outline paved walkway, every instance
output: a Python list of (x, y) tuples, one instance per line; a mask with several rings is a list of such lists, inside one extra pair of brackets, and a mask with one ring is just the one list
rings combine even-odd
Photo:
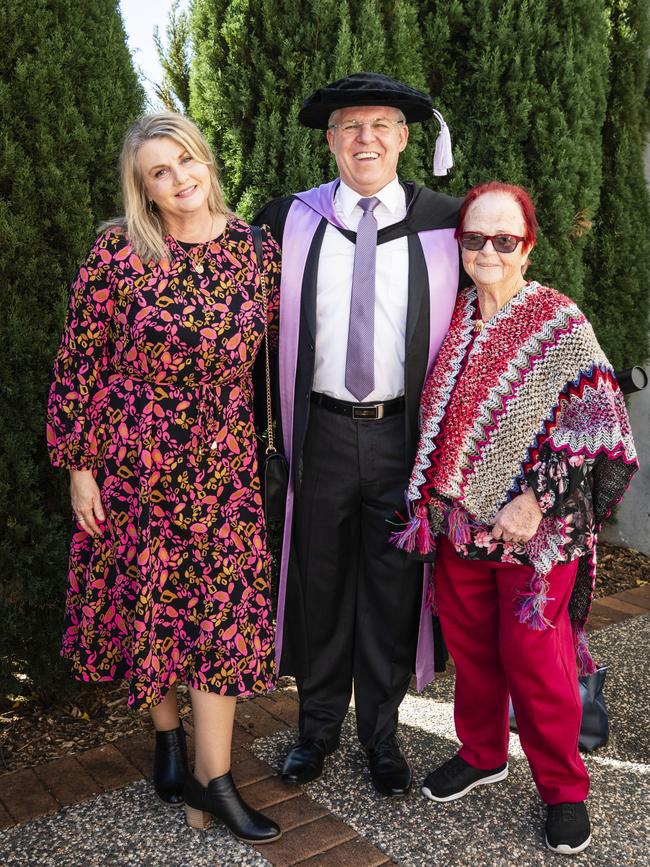
[[(276, 774), (285, 751), (296, 735), (297, 703), (295, 690), (289, 687), (271, 695), (238, 704), (232, 772), (248, 802), (280, 822), (285, 832), (279, 842), (255, 848), (239, 843), (221, 827), (195, 833), (184, 824), (183, 811), (166, 809), (156, 801), (149, 778), (152, 756), (152, 738), (141, 734), (30, 769), (0, 775), (0, 865), (74, 866), (81, 865), (150, 865), (156, 867), (215, 865), (316, 865), (362, 867), (393, 863), (405, 865), (537, 865), (568, 863), (546, 851), (542, 845), (543, 812), (516, 734), (511, 737), (510, 775), (506, 783), (478, 790), (462, 800), (446, 805), (431, 804), (420, 795), (417, 784), (405, 800), (384, 799), (372, 789), (365, 760), (354, 733), (353, 710), (346, 721), (340, 750), (329, 759), (322, 779), (302, 788), (283, 784)], [(647, 663), (650, 640), (650, 585), (594, 602), (591, 623), (594, 654), (609, 666), (606, 694), (610, 715), (611, 734), (608, 746), (585, 758), (592, 778), (591, 811), (595, 842), (579, 859), (580, 865), (648, 865), (647, 835), (650, 800), (649, 716), (650, 678)], [(422, 694), (408, 693), (400, 712), (400, 736), (417, 781), (456, 750), (452, 713), (453, 673), (441, 677)]]

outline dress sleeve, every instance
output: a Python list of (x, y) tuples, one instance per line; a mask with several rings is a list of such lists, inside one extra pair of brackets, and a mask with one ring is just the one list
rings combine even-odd
[(271, 234), (268, 226), (263, 226), (263, 241), (262, 248), (264, 273), (268, 296), (267, 321), (269, 337), (269, 343), (271, 351), (276, 352), (278, 347), (279, 331), (280, 289), (281, 259), (281, 251), (279, 245)]
[(72, 469), (92, 469), (101, 463), (101, 437), (98, 429), (103, 417), (100, 407), (104, 396), (103, 381), (107, 367), (109, 335), (114, 306), (110, 278), (110, 253), (106, 248), (106, 236), (100, 236), (93, 246), (70, 288), (68, 310), (63, 334), (54, 363), (53, 380), (49, 394), (47, 417), (47, 443), (51, 461), (54, 466)]

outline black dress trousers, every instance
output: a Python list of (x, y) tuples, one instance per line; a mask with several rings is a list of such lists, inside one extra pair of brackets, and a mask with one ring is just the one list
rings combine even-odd
[(300, 699), (300, 736), (323, 742), (329, 750), (337, 747), (341, 725), (349, 706), (353, 681), (358, 735), (364, 747), (374, 747), (393, 732), (397, 723), (397, 710), (407, 690), (415, 662), (422, 587), (422, 568), (388, 543), (395, 511), (403, 511), (405, 491), (411, 468), (406, 461), (405, 422), (403, 412), (380, 420), (352, 420), (312, 403), (302, 458), (302, 477), (294, 508), (293, 541), (287, 588), (287, 615), (284, 634), (294, 656), (302, 658), (296, 670)]

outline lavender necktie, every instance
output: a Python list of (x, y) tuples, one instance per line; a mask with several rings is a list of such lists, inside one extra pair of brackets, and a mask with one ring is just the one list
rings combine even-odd
[(374, 388), (374, 333), (377, 224), (373, 212), (380, 200), (375, 197), (359, 199), (358, 205), (364, 212), (358, 225), (354, 261), (346, 364), (345, 387), (361, 402)]

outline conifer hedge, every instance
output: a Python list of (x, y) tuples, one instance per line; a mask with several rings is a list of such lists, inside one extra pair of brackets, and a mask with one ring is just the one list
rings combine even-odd
[(53, 691), (62, 680), (59, 647), (67, 571), (70, 513), (66, 473), (50, 469), (44, 441), (45, 403), (53, 358), (62, 328), (68, 284), (95, 235), (99, 221), (117, 212), (118, 148), (126, 127), (143, 108), (144, 96), (133, 69), (116, 0), (4, 0), (0, 7), (0, 130), (0, 471), (0, 694), (32, 688), (42, 694)]
[[(429, 72), (430, 92), (440, 94), (455, 138), (457, 166), (446, 187), (458, 195), (479, 181), (495, 178), (524, 185), (531, 193), (538, 211), (540, 232), (529, 275), (568, 294), (581, 304), (585, 286), (584, 263), (585, 227), (595, 214), (601, 182), (601, 132), (605, 114), (607, 79), (607, 24), (603, 0), (464, 0), (462, 17), (456, 19), (443, 64), (434, 61)], [(440, 14), (441, 4), (430, 3), (429, 27), (436, 26), (435, 10)]]
[(610, 28), (609, 53), (609, 94), (602, 140), (602, 180), (599, 205), (586, 253), (587, 281), (585, 308), (615, 367), (619, 369), (642, 363), (647, 356), (648, 327), (650, 300), (650, 201), (644, 171), (643, 158), (649, 115), (647, 88), (648, 82), (647, 52), (650, 41), (650, 6), (643, 0), (607, 0)]
[[(437, 131), (436, 122), (412, 126), (409, 145), (400, 162), (400, 174), (457, 196), (478, 181), (496, 178), (526, 185), (537, 204), (541, 230), (529, 275), (565, 291), (592, 314), (601, 342), (617, 366), (639, 363), (647, 357), (647, 312), (650, 295), (650, 226), (641, 151), (647, 125), (643, 95), (647, 72), (648, 14), (645, 0), (328, 0), (263, 0), (254, 4), (246, 0), (194, 0), (190, 20), (194, 61), (190, 78), (190, 112), (208, 135), (223, 166), (225, 187), (232, 207), (249, 219), (266, 199), (320, 183), (336, 172), (322, 133), (301, 129), (295, 120), (302, 100), (314, 88), (351, 72), (366, 68), (384, 72), (430, 92), (451, 127), (456, 165), (448, 179), (431, 176), (431, 157)], [(618, 249), (634, 265), (623, 275)]]
[[(320, 131), (308, 131), (298, 125), (296, 117), (302, 100), (311, 90), (350, 72), (364, 68), (379, 70), (425, 88), (426, 76), (421, 60), (426, 52), (418, 20), (418, 5), (410, 0), (383, 3), (376, 0), (321, 0), (298, 3), (293, 0), (261, 0), (257, 4), (242, 0), (194, 0), (190, 21), (194, 55), (190, 86), (190, 113), (208, 136), (223, 167), (225, 185), (231, 206), (243, 216), (250, 218), (261, 204), (273, 197), (317, 184), (331, 177), (336, 169)], [(410, 145), (403, 156), (402, 171), (406, 176), (422, 176), (421, 131), (413, 126)]]

